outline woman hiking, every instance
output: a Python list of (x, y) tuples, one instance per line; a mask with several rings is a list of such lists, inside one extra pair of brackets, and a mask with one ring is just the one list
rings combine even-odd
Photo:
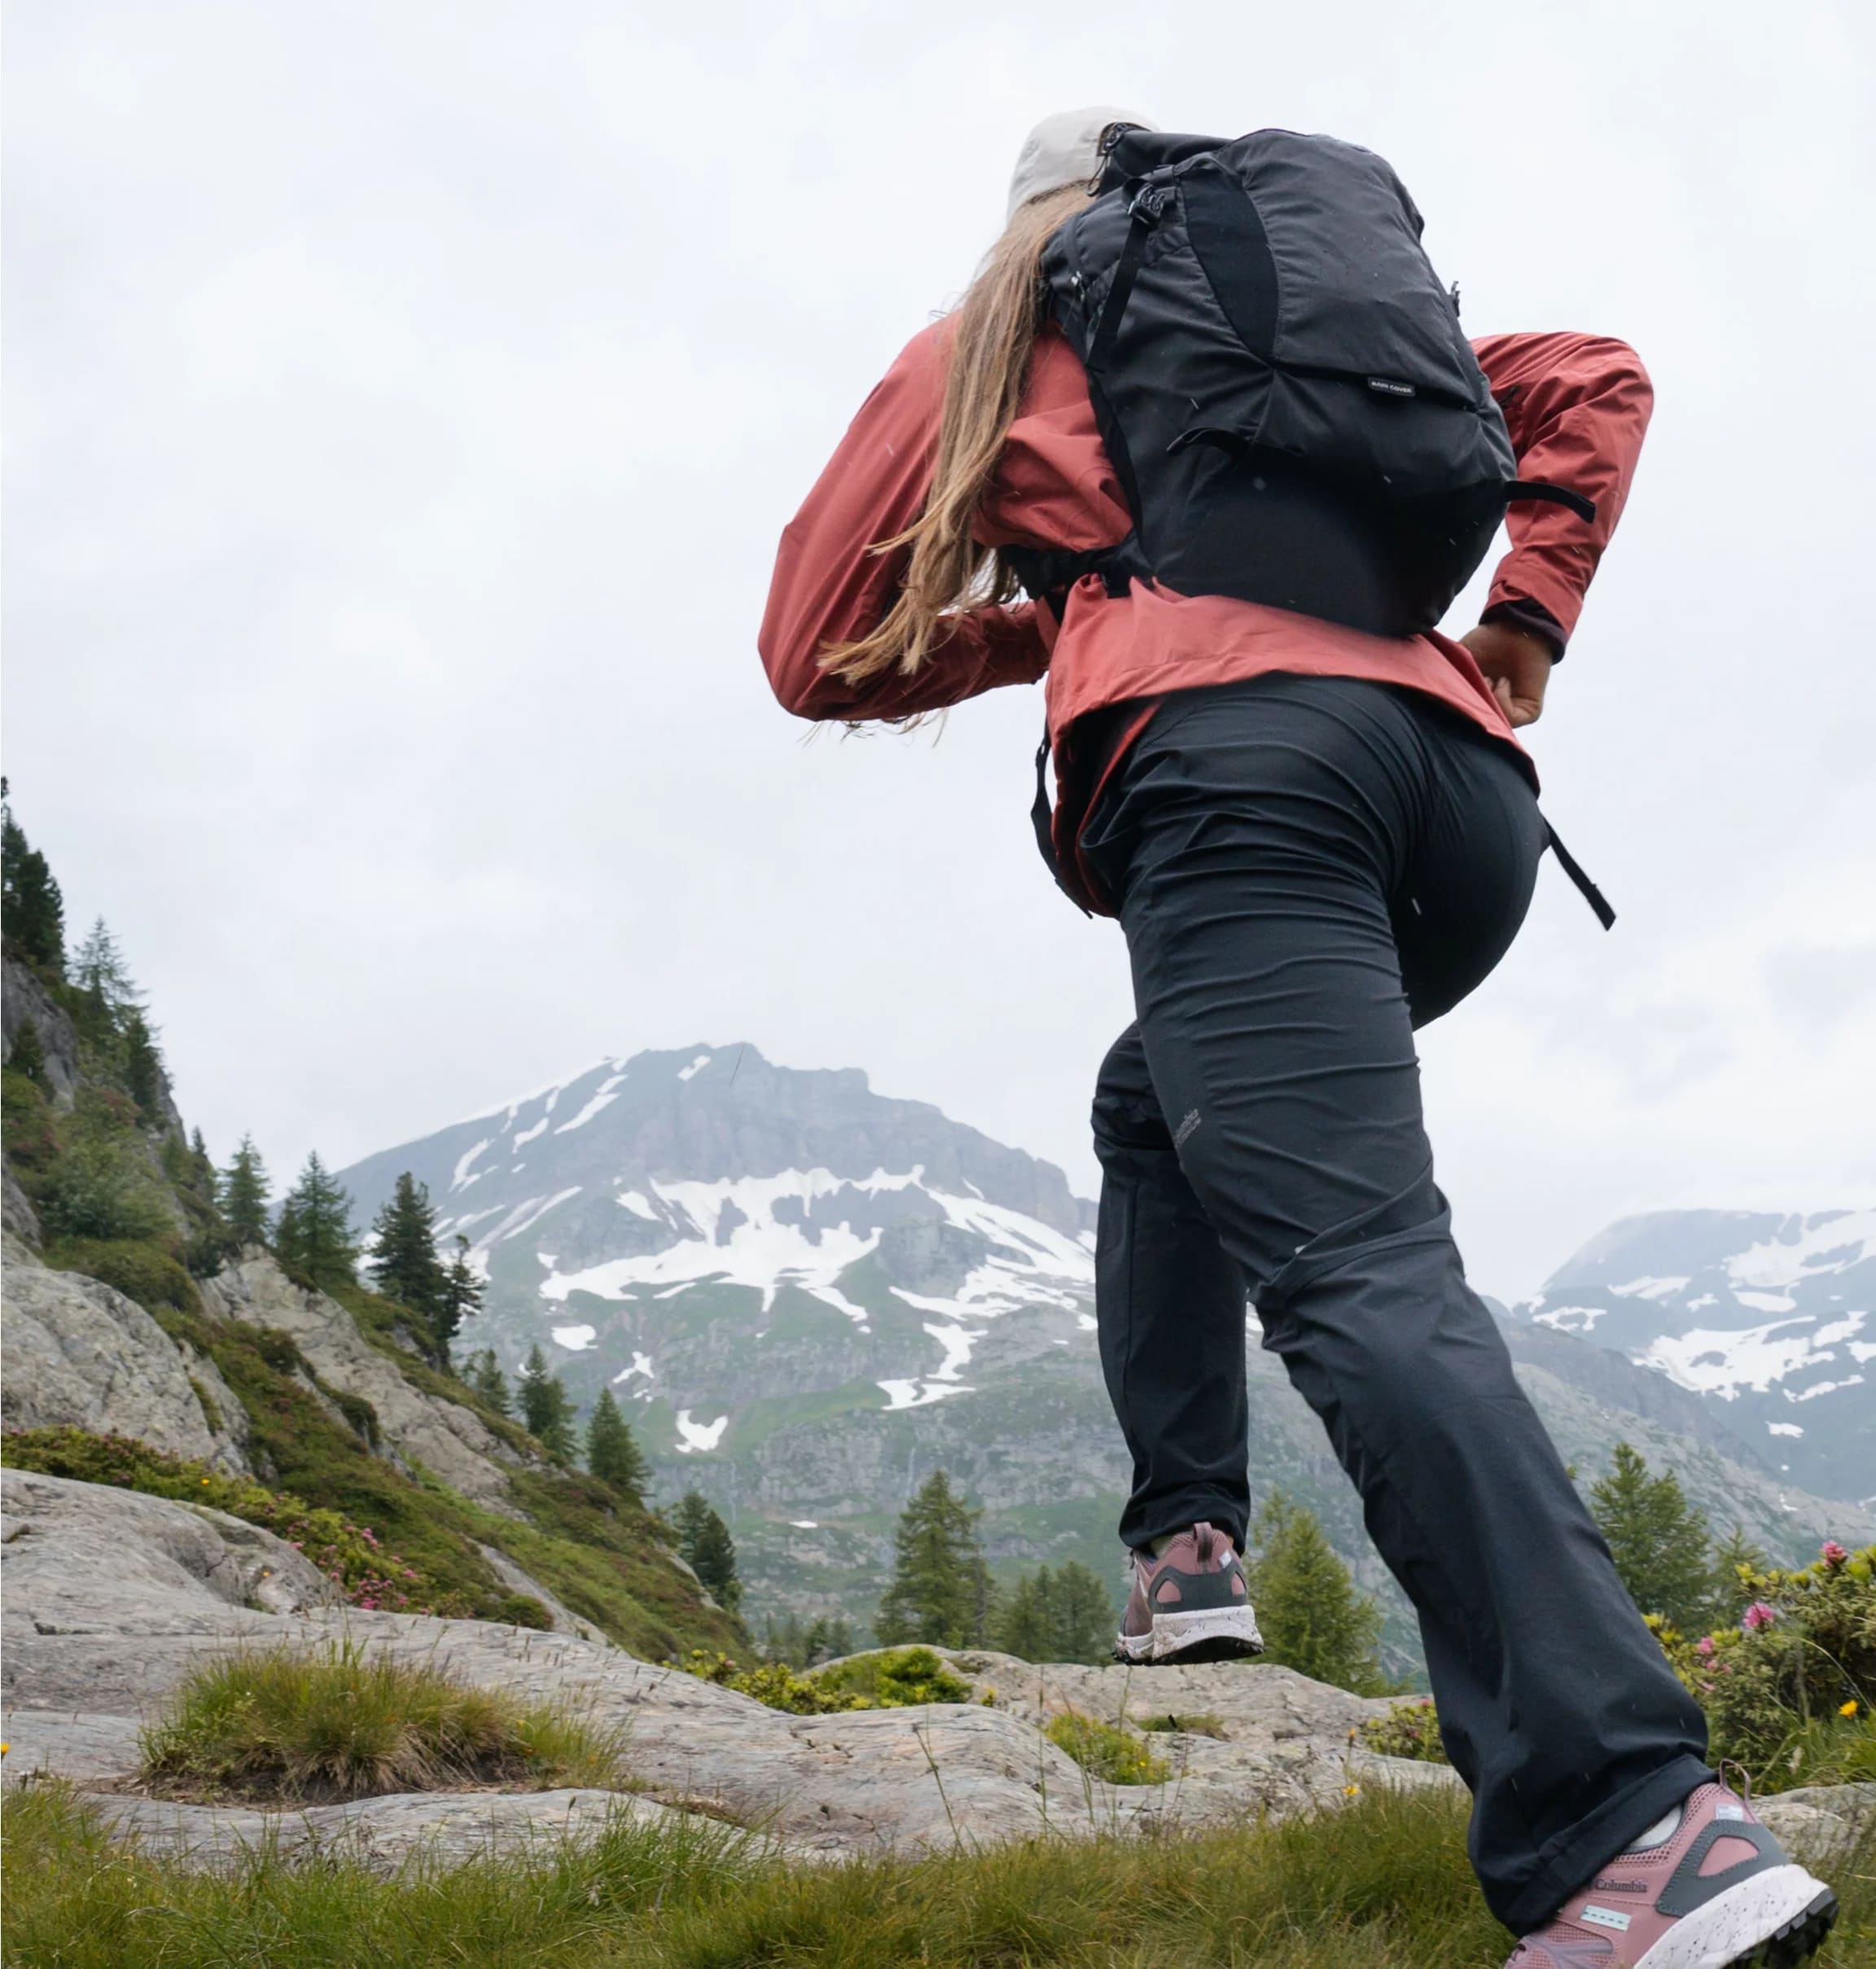
[[(1004, 230), (956, 311), (915, 336), (866, 401), (782, 542), (760, 644), (778, 698), (809, 719), (901, 721), (1044, 675), (1059, 799), (1043, 827), (1062, 886), (1124, 929), (1137, 1015), (1101, 1066), (1092, 1117), (1102, 1172), (1096, 1306), (1103, 1373), (1134, 1467), (1120, 1529), (1133, 1581), (1116, 1654), (1141, 1664), (1258, 1651), (1241, 1558), (1248, 1517), (1246, 1299), (1361, 1495), (1368, 1532), (1417, 1611), (1447, 1752), (1475, 1796), (1469, 1849), (1488, 1905), (1518, 1934), (1517, 1969), (1733, 1969), (1799, 1963), (1822, 1943), (1835, 1905), (1705, 1764), (1705, 1723), (1637, 1613), (1461, 1264), (1422, 1124), (1413, 1031), (1454, 1006), (1493, 969), (1522, 923), (1549, 835), (1515, 729), (1535, 721), (1628, 490), (1652, 404), (1646, 372), (1621, 342), (1563, 332), (1487, 336), (1468, 345), (1418, 247), (1419, 214), (1384, 163), (1354, 147), (1268, 130), (1234, 142), (1166, 135), (1109, 108), (1049, 118), (1019, 154)], [(1455, 642), (1433, 627), (1505, 517), (1511, 539), (1479, 625)]]

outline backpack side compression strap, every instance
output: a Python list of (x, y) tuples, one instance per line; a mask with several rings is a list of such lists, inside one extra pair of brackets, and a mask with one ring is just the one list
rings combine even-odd
[(1612, 929), (1616, 919), (1615, 913), (1598, 888), (1566, 847), (1547, 819), (1544, 823), (1547, 844), (1561, 868), (1581, 895), (1606, 931)]
[(1046, 771), (1051, 748), (1046, 721), (1035, 758), (1036, 791), (1030, 814), (1040, 853), (1056, 884), (1085, 917), (1093, 914), (1067, 888), (1053, 840), (1052, 805), (1047, 787)]

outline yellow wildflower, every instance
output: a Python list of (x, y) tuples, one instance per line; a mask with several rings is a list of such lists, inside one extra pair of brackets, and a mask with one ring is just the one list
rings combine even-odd
[(1344, 1787), (1344, 1797), (1353, 1798), (1359, 1796), (1361, 1790), (1360, 1784), (1349, 1784)]
[(1853, 1698), (1839, 1707), (1839, 1714), (1846, 1719), (1853, 1718), (1858, 1712), (1859, 1705)]

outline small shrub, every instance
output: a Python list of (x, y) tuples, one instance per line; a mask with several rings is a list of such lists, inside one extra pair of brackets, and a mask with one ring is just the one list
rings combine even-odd
[(971, 1701), (970, 1686), (949, 1670), (932, 1649), (914, 1647), (882, 1651), (851, 1659), (817, 1673), (803, 1675), (782, 1661), (763, 1662), (746, 1669), (728, 1656), (699, 1650), (675, 1663), (686, 1672), (791, 1713), (816, 1714)]
[(1155, 1784), (1166, 1782), (1171, 1774), (1170, 1767), (1141, 1739), (1126, 1729), (1070, 1711), (1051, 1718), (1043, 1734), (1090, 1774), (1116, 1785)]
[(189, 1375), (188, 1384), (197, 1399), (208, 1426), (212, 1432), (220, 1434), (223, 1426), (223, 1419), (220, 1406), (204, 1383), (194, 1375)]
[(39, 1203), (41, 1217), (50, 1236), (113, 1240), (160, 1239), (174, 1228), (169, 1203), (149, 1166), (135, 1123), (135, 1112), (124, 1098), (94, 1089), (81, 1096), (78, 1110), (59, 1128), (59, 1152), (42, 1178)]
[(61, 1237), (46, 1248), (45, 1261), (50, 1268), (79, 1272), (110, 1286), (151, 1313), (164, 1307), (199, 1316), (202, 1310), (199, 1290), (185, 1266), (160, 1243), (152, 1239)]
[(1433, 1763), (1446, 1763), (1448, 1760), (1441, 1741), (1434, 1700), (1429, 1696), (1392, 1704), (1384, 1714), (1369, 1718), (1351, 1734), (1352, 1739), (1376, 1754)]
[(553, 1707), (522, 1705), (505, 1692), (474, 1689), (431, 1665), (403, 1664), (347, 1641), (309, 1655), (283, 1649), (213, 1662), (195, 1671), (180, 1688), (163, 1718), (143, 1734), (143, 1778), (166, 1794), (323, 1801), (476, 1784), (607, 1786), (619, 1778), (619, 1743)]
[(22, 1171), (32, 1172), (49, 1167), (57, 1157), (58, 1144), (51, 1106), (43, 1090), (36, 1080), (10, 1064), (0, 1074), (0, 1120), (3, 1118), (7, 1159)]
[(48, 1085), (45, 1053), (37, 1024), (31, 1018), (22, 1020), (15, 1035), (11, 1053), (7, 1063), (7, 1069), (19, 1073), (44, 1091)]
[(320, 1384), (322, 1392), (338, 1407), (350, 1427), (370, 1449), (376, 1450), (380, 1442), (377, 1412), (369, 1399)]
[(881, 1650), (855, 1656), (821, 1672), (816, 1679), (830, 1690), (864, 1696), (872, 1707), (886, 1708), (967, 1703), (972, 1699), (970, 1686), (950, 1670), (932, 1648), (914, 1646)]
[(877, 1706), (864, 1697), (831, 1688), (819, 1677), (800, 1675), (783, 1663), (762, 1663), (745, 1669), (728, 1656), (696, 1649), (675, 1664), (699, 1678), (749, 1696), (772, 1708), (794, 1714), (813, 1715), (839, 1712)]
[(1169, 1713), (1151, 1717), (1140, 1721), (1138, 1727), (1146, 1733), (1195, 1734), (1222, 1740), (1227, 1734), (1221, 1719), (1213, 1713), (1177, 1714)]
[(245, 1337), (262, 1361), (276, 1372), (290, 1375), (311, 1373), (291, 1335), (278, 1329), (254, 1328)]
[(489, 1616), (497, 1622), (544, 1631), (551, 1631), (555, 1625), (550, 1610), (538, 1598), (520, 1592), (511, 1592), (502, 1597)]

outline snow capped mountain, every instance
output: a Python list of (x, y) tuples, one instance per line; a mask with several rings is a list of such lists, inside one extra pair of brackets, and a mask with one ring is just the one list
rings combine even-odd
[(1876, 1211), (1834, 1211), (1805, 1216), (1719, 1212), (1664, 1212), (1621, 1221), (1576, 1253), (1515, 1316), (1621, 1353), (1725, 1410), (1735, 1432), (1757, 1439), (1795, 1482), (1826, 1494), (1870, 1498), (1876, 1484)]
[[(340, 1173), (365, 1220), (406, 1169), (428, 1186), (445, 1237), (460, 1233), (489, 1283), (484, 1314), (461, 1336), (460, 1351), (491, 1344), (511, 1374), (538, 1343), (584, 1406), (609, 1384), (625, 1405), (666, 1502), (695, 1485), (732, 1520), (741, 1567), (758, 1606), (866, 1621), (890, 1562), (892, 1524), (909, 1493), (941, 1465), (987, 1506), (983, 1528), (993, 1563), (1004, 1570), (1074, 1556), (1106, 1569), (1129, 1460), (1103, 1388), (1094, 1344), (1092, 1206), (1072, 1195), (1060, 1171), (918, 1103), (876, 1094), (862, 1073), (780, 1068), (747, 1046), (641, 1053), (582, 1074)], [(1782, 1318), (1807, 1335), (1808, 1357), (1827, 1379), (1856, 1370), (1832, 1334), (1869, 1300), (1846, 1243), (1817, 1218), (1642, 1220), (1657, 1231), (1617, 1226), (1508, 1326), (1519, 1372), (1567, 1457), (1592, 1476), (1606, 1469), (1613, 1444), (1626, 1437), (1656, 1466), (1672, 1465), (1719, 1526), (1742, 1525), (1779, 1557), (1799, 1558), (1826, 1536), (1876, 1537), (1876, 1520), (1780, 1482), (1775, 1466), (1817, 1432), (1811, 1426), (1834, 1396), (1812, 1395), (1799, 1408), (1803, 1439), (1737, 1428), (1744, 1397), (1698, 1394), (1635, 1362), (1657, 1345), (1688, 1346), (1682, 1375), (1708, 1375), (1707, 1328), (1742, 1349), (1746, 1328)], [(1345, 1484), (1318, 1424), (1248, 1331), (1255, 1495), (1280, 1488), (1308, 1503), (1392, 1615), (1390, 1637), (1401, 1666), (1413, 1659), (1405, 1606), (1366, 1543), (1353, 1490)], [(1792, 1310), (1769, 1309), (1741, 1294), (1791, 1299)]]
[[(465, 1235), (489, 1287), (485, 1331), (511, 1366), (535, 1340), (550, 1337), (570, 1385), (585, 1399), (604, 1380), (651, 1410), (645, 1423), (677, 1454), (715, 1450), (725, 1443), (738, 1404), (798, 1392), (781, 1360), (766, 1374), (760, 1343), (831, 1314), (853, 1365), (870, 1367), (873, 1404), (888, 1411), (925, 1405), (968, 1390), (972, 1357), (994, 1322), (1017, 1312), (1054, 1312), (1081, 1333), (1091, 1331), (1092, 1231), (1059, 1171), (953, 1123), (926, 1104), (883, 1100), (857, 1072), (794, 1072), (741, 1047), (644, 1054), (599, 1068), (344, 1173), (362, 1209), (373, 1209), (404, 1168), (429, 1184), (443, 1236)], [(697, 1321), (714, 1331), (728, 1319), (756, 1350), (723, 1362)]]

